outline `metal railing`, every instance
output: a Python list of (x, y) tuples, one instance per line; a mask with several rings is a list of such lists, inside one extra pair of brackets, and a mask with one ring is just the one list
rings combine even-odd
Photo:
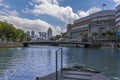
[(61, 50), (61, 73), (62, 75), (63, 63), (63, 49), (62, 48), (58, 48), (56, 51), (56, 80), (58, 80), (58, 51)]

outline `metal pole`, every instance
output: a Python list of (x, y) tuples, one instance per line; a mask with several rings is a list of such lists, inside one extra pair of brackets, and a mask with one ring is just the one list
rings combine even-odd
[(63, 53), (62, 48), (59, 48), (56, 50), (56, 80), (58, 80), (58, 51), (61, 49), (61, 74), (62, 74), (63, 62)]
[(58, 66), (57, 60), (58, 58), (57, 53), (58, 49), (56, 52), (56, 80), (58, 80), (58, 70), (57, 72)]
[(63, 63), (63, 51), (61, 47), (61, 73), (62, 75)]

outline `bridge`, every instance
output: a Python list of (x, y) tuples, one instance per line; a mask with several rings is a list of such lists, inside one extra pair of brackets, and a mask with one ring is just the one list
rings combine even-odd
[(31, 41), (29, 42), (25, 42), (23, 43), (24, 47), (28, 47), (30, 45), (39, 45), (37, 44), (42, 45), (49, 45), (54, 46), (67, 45), (72, 45), (70, 46), (75, 45), (74, 47), (81, 47), (78, 45), (84, 45), (85, 48), (92, 47), (100, 47), (102, 45), (98, 44), (94, 44), (87, 42), (75, 42), (61, 41)]

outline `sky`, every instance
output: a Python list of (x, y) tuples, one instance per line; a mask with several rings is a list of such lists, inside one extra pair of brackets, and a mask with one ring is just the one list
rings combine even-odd
[(104, 6), (104, 10), (108, 10), (115, 9), (115, 6), (119, 4), (120, 2), (120, 0), (0, 0), (0, 21), (7, 21), (7, 22), (12, 24), (17, 28), (19, 28), (25, 31), (35, 31), (36, 33), (39, 32), (47, 32), (48, 28), (51, 27), (53, 31), (53, 35), (57, 35), (58, 34), (66, 31), (66, 25), (70, 23), (73, 23), (75, 19), (76, 20), (89, 15), (93, 13), (97, 12), (103, 9), (102, 4), (106, 4), (106, 6)]

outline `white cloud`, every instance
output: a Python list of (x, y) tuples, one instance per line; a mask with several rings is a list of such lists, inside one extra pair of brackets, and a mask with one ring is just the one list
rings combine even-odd
[(53, 16), (62, 21), (66, 23), (67, 23), (71, 22), (79, 18), (79, 16), (75, 13), (73, 11), (71, 7), (69, 6), (64, 7), (60, 6), (59, 5), (58, 1), (56, 0), (34, 0), (33, 4), (34, 2), (34, 9), (33, 10), (27, 9), (23, 10), (23, 12), (28, 12), (26, 13), (30, 12), (36, 15), (46, 14), (52, 16)]
[(29, 5), (33, 6), (34, 5), (30, 0)]
[(11, 7), (10, 6), (6, 4), (3, 3), (3, 0), (0, 0), (0, 7), (7, 9)]
[(112, 0), (116, 3), (120, 2), (120, 0)]
[(62, 30), (61, 27), (58, 26), (56, 27), (52, 30), (56, 33), (61, 33)]
[(23, 13), (28, 13), (32, 11), (30, 9), (26, 7), (25, 9), (21, 10)]
[(78, 13), (79, 17), (81, 18), (89, 15), (95, 13), (99, 11), (101, 11), (101, 9), (99, 8), (93, 7), (91, 8), (87, 11), (79, 10)]
[(7, 9), (11, 7), (10, 6), (2, 3), (0, 3), (0, 7)]
[(0, 0), (1, 3), (3, 0)]
[[(0, 3), (0, 7), (2, 8), (0, 11), (0, 21), (7, 21), (7, 22), (12, 24), (17, 28), (19, 28), (25, 31), (30, 31), (35, 30), (33, 31), (40, 32), (38, 31), (45, 32), (43, 31), (47, 32), (47, 30), (50, 26), (51, 27), (53, 31), (53, 35), (59, 34), (61, 31), (61, 27), (57, 26), (50, 25), (50, 24), (40, 19), (30, 20), (32, 19), (21, 18), (17, 16), (19, 16), (17, 11), (15, 10), (10, 10), (10, 8), (9, 6), (8, 8), (6, 4)], [(24, 9), (26, 10), (22, 10), (22, 12), (27, 13), (29, 13), (27, 11), (31, 10), (27, 8)], [(53, 0), (54, 5), (55, 4), (59, 4), (55, 2), (57, 1), (56, 0)], [(29, 2), (29, 3), (31, 6), (35, 5), (31, 3), (33, 2)], [(6, 8), (5, 6), (6, 5)]]
[(32, 1), (38, 4), (42, 3), (46, 4), (45, 3), (53, 4), (57, 4), (58, 6), (59, 2), (58, 4), (58, 0), (34, 0)]
[(0, 21), (7, 21), (7, 22), (12, 24), (17, 28), (19, 28), (25, 31), (33, 31), (31, 30), (38, 32), (40, 31), (45, 32), (43, 31), (47, 32), (47, 30), (50, 26), (51, 27), (53, 31), (53, 35), (59, 34), (61, 31), (61, 29), (58, 25), (57, 27), (49, 24), (46, 22), (39, 19), (33, 20), (28, 19), (24, 18), (22, 18), (15, 16), (0, 16)]
[(60, 6), (58, 0), (35, 0), (31, 2), (35, 5), (34, 6), (33, 10), (27, 8), (22, 11), (22, 12), (27, 13), (32, 13), (36, 15), (46, 14), (49, 15), (53, 16), (62, 21), (66, 23), (70, 23), (77, 19), (82, 18), (80, 17), (84, 17), (96, 12), (102, 10), (99, 8), (93, 7), (91, 8), (87, 11), (79, 10), (78, 13), (74, 13), (72, 8), (69, 6), (64, 7)]
[[(85, 11), (79, 10), (78, 14), (73, 12), (72, 8), (69, 6), (64, 7), (60, 6), (59, 7), (59, 3), (58, 0), (34, 0), (30, 2), (29, 1), (29, 5), (34, 6), (34, 9), (33, 10), (28, 8), (26, 8), (23, 10), (22, 11), (22, 12), (27, 13), (31, 12), (32, 13), (36, 15), (46, 14), (49, 15), (53, 16), (57, 18), (66, 23), (69, 23), (77, 19), (88, 15), (100, 10), (100, 9), (95, 7), (91, 8), (87, 11)], [(29, 31), (27, 30), (31, 31), (33, 30), (38, 32), (40, 31), (44, 31), (46, 32), (49, 27), (51, 27), (53, 31), (54, 36), (55, 35), (64, 31), (66, 31), (66, 29), (62, 30), (60, 26), (55, 26), (51, 25), (48, 23), (40, 19), (32, 20), (24, 18), (22, 18), (18, 17), (18, 14), (16, 10), (9, 11), (11, 10), (7, 9), (2, 9), (4, 10), (0, 10), (0, 20), (3, 21), (5, 20), (12, 24), (16, 27), (26, 31)]]
[(0, 15), (10, 16), (8, 15), (13, 16), (18, 16), (18, 14), (16, 10), (10, 10), (12, 11), (5, 9), (1, 10), (0, 11)]
[(66, 29), (63, 29), (63, 33), (67, 31)]
[(116, 5), (120, 4), (120, 0), (111, 0), (113, 1), (117, 4)]

